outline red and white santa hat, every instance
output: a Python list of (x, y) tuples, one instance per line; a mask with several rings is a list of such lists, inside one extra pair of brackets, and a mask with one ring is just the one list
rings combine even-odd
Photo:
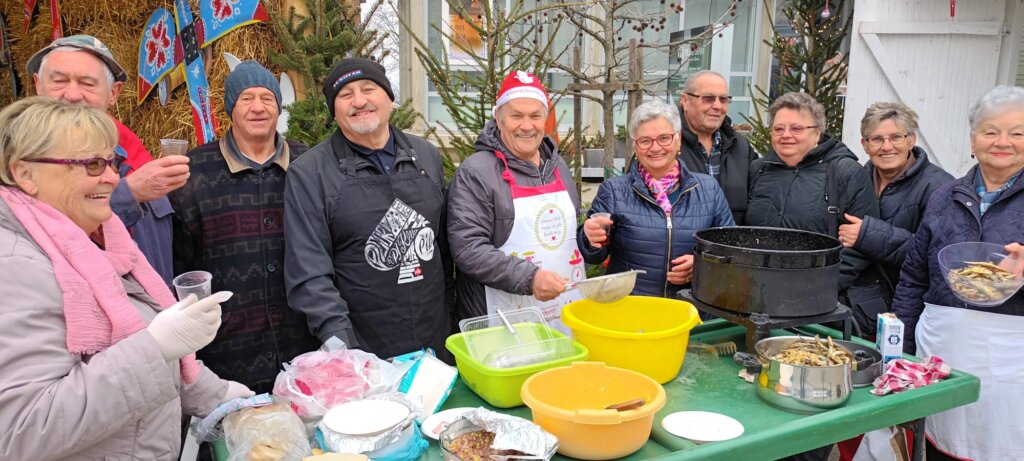
[(498, 92), (496, 101), (493, 108), (492, 115), (496, 117), (498, 108), (512, 99), (521, 98), (527, 98), (536, 100), (541, 102), (547, 107), (549, 103), (548, 93), (538, 77), (531, 73), (524, 71), (518, 70), (513, 72), (505, 78)]

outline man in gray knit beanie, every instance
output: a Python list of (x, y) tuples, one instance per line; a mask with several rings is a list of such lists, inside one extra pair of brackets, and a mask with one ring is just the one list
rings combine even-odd
[(279, 83), (271, 72), (256, 61), (246, 61), (237, 65), (225, 80), (224, 101), (225, 111), (230, 117), (240, 94), (247, 89), (255, 87), (261, 87), (270, 90), (276, 98), (278, 113), (280, 113), (282, 98)]
[(224, 105), (232, 126), (219, 140), (199, 146), (188, 153), (192, 174), (185, 186), (170, 196), (174, 209), (174, 267), (178, 273), (199, 270), (211, 272), (215, 287), (237, 293), (233, 299), (221, 304), (224, 321), (214, 340), (198, 353), (205, 365), (222, 377), (240, 382), (259, 393), (271, 391), (281, 365), (302, 353), (318, 349), (320, 344), (307, 330), (305, 319), (291, 313), (287, 306), (283, 276), (284, 242), (282, 223), (285, 179), (293, 160), (308, 149), (305, 145), (287, 140), (277, 130), (282, 98), (277, 80), (272, 73), (255, 61), (239, 63), (225, 80)]

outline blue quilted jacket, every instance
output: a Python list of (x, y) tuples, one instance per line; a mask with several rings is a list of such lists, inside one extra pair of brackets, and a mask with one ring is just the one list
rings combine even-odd
[(968, 304), (956, 298), (946, 283), (937, 259), (938, 251), (948, 245), (961, 242), (987, 242), (1003, 245), (1015, 242), (1024, 243), (1024, 182), (1020, 178), (990, 206), (983, 217), (980, 213), (975, 178), (977, 165), (963, 177), (941, 187), (931, 197), (903, 264), (893, 304), (893, 310), (905, 325), (905, 352), (913, 353), (916, 347), (914, 332), (926, 302), (934, 304), (1019, 316), (1024, 315), (1024, 292), (1019, 292), (999, 306), (985, 307)]
[(613, 223), (610, 245), (597, 249), (591, 247), (580, 224), (578, 228), (578, 242), (585, 261), (591, 264), (599, 264), (610, 256), (607, 273), (611, 274), (634, 269), (645, 269), (647, 274), (640, 274), (632, 294), (667, 297), (673, 297), (683, 286), (668, 283), (667, 274), (672, 259), (687, 254), (692, 254), (695, 243), (694, 232), (708, 228), (734, 225), (733, 215), (722, 190), (712, 176), (688, 171), (680, 164), (682, 190), (673, 206), (670, 221), (658, 205), (641, 178), (635, 161), (628, 174), (606, 180), (600, 187), (586, 216), (599, 212), (611, 212)]

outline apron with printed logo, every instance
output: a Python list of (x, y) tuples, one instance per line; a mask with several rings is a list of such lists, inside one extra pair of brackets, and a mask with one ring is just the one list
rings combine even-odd
[(926, 432), (937, 448), (955, 457), (980, 461), (1019, 460), (1024, 459), (1024, 425), (1019, 422), (1024, 409), (1024, 364), (1016, 355), (1024, 345), (1024, 317), (1006, 315), (926, 303), (915, 331), (919, 357), (939, 356), (952, 367), (977, 376), (981, 381), (980, 397), (977, 402), (926, 417)]
[[(518, 186), (509, 170), (506, 157), (501, 152), (494, 152), (504, 165), (503, 177), (510, 185), (515, 214), (512, 230), (508, 239), (499, 249), (505, 253), (531, 262), (542, 269), (555, 272), (571, 282), (586, 280), (585, 267), (576, 243), (576, 216), (575, 207), (561, 179), (559, 169), (555, 168), (555, 178), (552, 183), (536, 187)], [(543, 303), (530, 295), (518, 295), (485, 286), (485, 292), (488, 314), (495, 314), (497, 309), (512, 311), (532, 306), (540, 309), (549, 325), (567, 334), (571, 332), (561, 321), (561, 310), (564, 305), (582, 298), (576, 289), (567, 290), (555, 299)]]

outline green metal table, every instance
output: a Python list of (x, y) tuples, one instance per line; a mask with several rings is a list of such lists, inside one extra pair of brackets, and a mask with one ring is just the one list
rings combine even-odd
[[(701, 361), (697, 357), (688, 355), (678, 378), (664, 386), (667, 394), (667, 405), (656, 415), (650, 440), (638, 451), (624, 460), (652, 459), (668, 461), (695, 460), (772, 460), (845, 440), (875, 429), (921, 420), (925, 416), (977, 401), (981, 382), (977, 377), (955, 370), (941, 382), (925, 387), (885, 396), (871, 395), (869, 387), (855, 390), (849, 402), (842, 407), (819, 414), (805, 415), (780, 410), (766, 404), (756, 396), (753, 385), (737, 377), (740, 367), (727, 357)], [(698, 445), (670, 434), (661, 428), (661, 421), (667, 414), (688, 410), (700, 410), (721, 413), (735, 418), (745, 426), (745, 433), (740, 437), (726, 441)], [(732, 341), (742, 349), (746, 329), (718, 319), (707, 322), (691, 331), (691, 340), (709, 343)], [(481, 406), (492, 409), (462, 383), (457, 382), (444, 408)], [(840, 337), (840, 332), (816, 325), (801, 327), (801, 333)], [(431, 440), (430, 449), (419, 459), (432, 461), (443, 459), (438, 443)], [(510, 409), (496, 409), (504, 413), (531, 419), (530, 409), (524, 406)], [(794, 332), (776, 329), (772, 335), (788, 335)], [(556, 455), (555, 459), (571, 459)]]

